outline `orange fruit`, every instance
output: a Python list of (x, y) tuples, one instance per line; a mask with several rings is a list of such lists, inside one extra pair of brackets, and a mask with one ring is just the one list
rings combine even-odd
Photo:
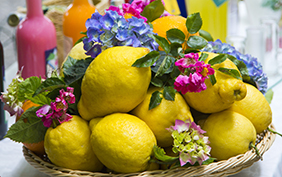
[[(45, 154), (44, 145), (44, 141), (40, 141), (42, 142), (34, 143), (23, 143), (23, 145), (33, 152), (38, 155), (43, 155)], [(40, 105), (36, 104), (29, 100), (28, 100), (24, 102), (22, 108), (24, 112), (30, 108), (35, 106), (39, 106)], [(16, 121), (18, 121), (20, 117), (21, 116), (17, 116)], [(28, 120), (24, 120), (25, 123)]]
[[(167, 39), (166, 36), (166, 32), (171, 29), (176, 28), (183, 32), (185, 34), (185, 38), (186, 42), (188, 40), (190, 36), (199, 36), (199, 32), (192, 34), (189, 33), (186, 27), (186, 18), (185, 18), (181, 16), (163, 16), (165, 17), (158, 18), (151, 23), (153, 26), (153, 32), (158, 34), (158, 35)], [(186, 43), (183, 43), (182, 45), (184, 50), (188, 47)], [(159, 50), (164, 50), (160, 48), (159, 48)]]

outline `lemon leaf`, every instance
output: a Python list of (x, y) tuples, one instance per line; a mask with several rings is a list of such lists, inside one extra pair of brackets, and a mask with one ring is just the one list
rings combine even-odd
[(159, 52), (155, 51), (152, 51), (143, 57), (136, 60), (132, 65), (132, 66), (137, 67), (149, 67), (153, 65), (160, 57), (160, 56)]
[(229, 59), (236, 65), (241, 74), (244, 81), (245, 82), (251, 83), (251, 79), (249, 75), (248, 69), (246, 65), (243, 61), (239, 60), (235, 57), (231, 55), (227, 54), (226, 54), (228, 58)]
[(33, 96), (33, 97), (36, 96), (41, 93), (47, 91), (51, 91), (57, 88), (61, 88), (65, 86), (66, 85), (64, 81), (58, 78), (54, 78), (55, 77), (51, 78), (47, 78), (45, 81), (44, 80), (34, 93)]
[(158, 69), (156, 73), (155, 77), (160, 76), (161, 76), (169, 70), (174, 63), (175, 62), (175, 58), (174, 58), (170, 56), (165, 56), (164, 60), (163, 60)]
[(174, 101), (175, 100), (175, 96), (176, 90), (171, 86), (166, 86), (165, 88), (164, 86), (163, 95), (166, 100)]
[(39, 77), (34, 76), (30, 77), (26, 79), (22, 82), (19, 85), (18, 95), (17, 95), (19, 100), (22, 101), (24, 101), (29, 98), (26, 97), (32, 97), (32, 96), (39, 86), (40, 86), (41, 82), (41, 78)]
[(235, 78), (238, 79), (242, 80), (242, 79), (239, 72), (235, 69), (223, 68), (219, 68), (218, 70)]
[(176, 28), (173, 28), (169, 30), (166, 33), (167, 39), (172, 43), (176, 43), (180, 44), (184, 43), (185, 39), (185, 34), (180, 30)]
[(227, 59), (227, 55), (223, 54), (220, 54), (218, 55), (210, 60), (209, 59), (208, 64), (212, 65), (212, 66), (216, 64), (219, 64), (223, 62)]
[[(9, 138), (14, 141), (17, 142), (33, 143), (37, 143), (43, 140), (46, 132), (48, 128), (44, 126), (42, 121), (41, 118), (40, 118), (36, 116), (36, 111), (41, 107), (33, 107), (31, 108), (30, 108), (22, 114), (20, 119), (10, 127), (5, 137)], [(24, 121), (27, 120), (26, 122)]]
[(272, 98), (273, 100), (273, 95), (274, 93), (272, 89), (270, 89), (265, 93), (265, 97), (268, 103), (271, 104)]
[(159, 45), (167, 54), (169, 53), (171, 49), (170, 50), (170, 45), (168, 41), (163, 37), (157, 35), (153, 35), (149, 34), (148, 36), (155, 40)]
[(171, 164), (176, 162), (177, 160), (178, 162), (179, 157), (173, 157), (166, 155), (166, 154), (163, 148), (159, 147), (155, 145), (154, 144), (153, 151), (153, 156), (157, 159), (163, 162)]
[(205, 47), (208, 43), (203, 37), (197, 36), (190, 36), (187, 42), (188, 46), (194, 49), (201, 49)]
[(77, 62), (65, 69), (64, 70), (64, 80), (67, 85), (69, 85), (75, 82), (80, 79), (84, 76), (86, 70), (90, 64), (94, 59), (90, 57), (89, 58), (77, 60)]
[(188, 31), (190, 34), (194, 34), (198, 32), (201, 29), (202, 25), (202, 20), (200, 16), (200, 13), (198, 12), (193, 14), (192, 14), (187, 17), (186, 23), (186, 27)]
[(214, 74), (212, 75), (207, 76), (209, 77), (210, 81), (212, 84), (213, 85), (217, 82), (215, 77)]
[(155, 91), (154, 93), (153, 91), (151, 98), (150, 97), (149, 110), (150, 110), (156, 107), (161, 103), (162, 99), (160, 95), (161, 95), (161, 92), (157, 91)]
[(173, 55), (171, 56), (178, 57), (183, 49), (182, 50), (182, 45), (178, 43), (171, 43), (171, 49), (170, 53)]
[(208, 54), (206, 53), (201, 53), (200, 58), (199, 56), (199, 61), (204, 61), (208, 58)]
[(151, 82), (151, 84), (157, 87), (162, 87), (164, 84), (162, 79), (156, 77), (152, 77)]
[(147, 22), (151, 22), (160, 17), (163, 13), (165, 9), (163, 5), (161, 0), (156, 0), (152, 2), (146, 6), (143, 10), (141, 14), (142, 16), (147, 18)]
[(214, 40), (210, 33), (204, 30), (200, 29), (199, 31), (199, 35), (204, 38), (208, 41), (212, 41), (213, 43)]

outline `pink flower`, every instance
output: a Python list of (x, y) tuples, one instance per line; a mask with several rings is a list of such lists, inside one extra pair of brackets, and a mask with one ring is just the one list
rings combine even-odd
[(185, 94), (188, 92), (202, 92), (200, 91), (206, 90), (205, 79), (207, 79), (209, 74), (210, 75), (214, 74), (214, 69), (209, 66), (211, 65), (207, 64), (206, 64), (202, 61), (198, 61), (199, 57), (199, 53), (189, 53), (184, 55), (184, 58), (182, 58), (176, 61), (175, 64), (177, 66), (181, 73), (175, 80), (174, 85), (174, 87), (177, 91), (183, 93), (181, 94)]
[(52, 101), (50, 105), (43, 105), (41, 108), (36, 111), (36, 114), (37, 116), (42, 118), (43, 125), (46, 127), (50, 127), (53, 122), (55, 127), (57, 123), (57, 122), (62, 123), (68, 121), (73, 117), (67, 113), (68, 105), (68, 104), (72, 104), (75, 103), (75, 97), (73, 93), (74, 91), (74, 89), (70, 87), (67, 87), (67, 91), (64, 91), (62, 88), (60, 91), (60, 96), (56, 98), (54, 102), (53, 103)]
[(181, 132), (189, 130), (190, 124), (190, 122), (185, 122), (181, 120), (177, 119), (175, 121), (175, 126), (171, 126), (170, 128), (167, 128), (167, 130), (171, 131), (171, 132), (175, 130), (177, 130), (179, 134), (180, 132), (181, 134)]
[(119, 13), (117, 14), (123, 16), (123, 12), (119, 7), (115, 6), (112, 6), (112, 4), (107, 10), (117, 11), (115, 12)]

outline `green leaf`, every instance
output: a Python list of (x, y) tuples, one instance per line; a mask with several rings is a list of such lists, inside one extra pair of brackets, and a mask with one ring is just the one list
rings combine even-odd
[(199, 29), (199, 35), (208, 41), (214, 41), (214, 40), (210, 33), (206, 31), (201, 29), (200, 31)]
[(170, 51), (170, 45), (168, 41), (164, 38), (160, 36), (156, 35), (153, 35), (149, 34), (148, 36), (155, 40), (164, 51), (168, 54)]
[(153, 93), (152, 94), (149, 105), (149, 110), (150, 110), (156, 107), (161, 103), (162, 99), (160, 95), (161, 95), (161, 92), (157, 91), (156, 91)]
[(64, 69), (64, 80), (67, 85), (71, 85), (70, 84), (75, 82), (80, 79), (84, 76), (86, 70), (90, 64), (94, 59), (90, 57), (88, 58), (79, 60), (73, 65), (68, 68)]
[(171, 49), (170, 53), (173, 55), (171, 56), (178, 57), (183, 49), (182, 50), (182, 45), (178, 43), (171, 43)]
[(47, 91), (51, 91), (57, 88), (61, 88), (65, 86), (66, 86), (65, 82), (58, 78), (47, 78), (46, 80), (42, 82), (42, 83), (35, 92), (33, 96), (36, 96), (41, 93)]
[(208, 65), (209, 64), (212, 66), (216, 64), (219, 64), (223, 62), (227, 59), (227, 55), (223, 54), (220, 54), (218, 55), (212, 59), (208, 61)]
[(163, 148), (159, 147), (155, 145), (154, 144), (153, 150), (153, 154), (155, 158), (163, 162), (167, 163), (171, 163), (171, 164), (176, 162), (179, 158), (177, 155), (177, 157), (173, 157), (166, 155), (164, 154), (166, 154)]
[(152, 77), (151, 82), (151, 84), (157, 87), (162, 87), (164, 85), (163, 80), (157, 77)]
[[(5, 137), (7, 137), (16, 142), (35, 143), (37, 143), (43, 140), (46, 132), (48, 128), (44, 126), (42, 121), (41, 118), (40, 118), (36, 116), (36, 111), (41, 107), (33, 107), (31, 108), (30, 108), (22, 114), (20, 119), (10, 127)], [(27, 120), (26, 122), (24, 121)]]
[(52, 100), (48, 97), (47, 98), (48, 93), (46, 92), (47, 93), (42, 93), (37, 95), (34, 97), (30, 96), (32, 97), (28, 97), (28, 99), (32, 101), (34, 103), (38, 104), (42, 106), (47, 104), (50, 105)]
[(160, 57), (160, 55), (158, 51), (152, 51), (143, 57), (139, 59), (138, 59), (134, 62), (132, 66), (135, 67), (149, 67), (153, 65)]
[(165, 9), (161, 1), (162, 0), (156, 0), (152, 2), (144, 8), (141, 14), (143, 16), (147, 18), (147, 22), (151, 22), (160, 17), (163, 13)]
[(187, 29), (190, 34), (194, 34), (198, 32), (201, 29), (202, 25), (202, 20), (200, 16), (200, 13), (198, 12), (193, 14), (192, 14), (187, 17), (186, 24)]
[(74, 46), (81, 42), (86, 38), (88, 37), (85, 36), (79, 39), (75, 42)]
[(31, 77), (30, 77), (26, 79), (22, 82), (19, 84), (18, 97), (19, 101), (25, 101), (25, 100), (30, 98), (41, 84), (41, 78), (39, 77), (33, 76)]
[(200, 58), (199, 56), (199, 61), (204, 61), (208, 58), (208, 54), (206, 53), (201, 53)]
[(199, 36), (190, 36), (187, 42), (188, 46), (194, 49), (201, 49), (205, 47), (208, 43), (205, 39)]
[(243, 80), (242, 79), (239, 72), (235, 69), (223, 68), (219, 68), (218, 70), (224, 73), (237, 79)]
[(272, 98), (273, 100), (273, 95), (274, 93), (272, 89), (271, 89), (267, 90), (267, 92), (265, 93), (265, 97), (269, 104), (271, 104)]
[(177, 66), (173, 65), (173, 69), (171, 73), (170, 74), (171, 77), (174, 81), (175, 78), (179, 76), (180, 72), (180, 71)]
[(78, 60), (79, 59), (75, 59), (69, 56), (68, 56), (62, 67), (64, 71), (65, 70), (66, 70), (75, 64)]
[(215, 83), (217, 82), (215, 76), (213, 75), (215, 74), (211, 75), (208, 76), (212, 84), (213, 85), (217, 84)]
[(171, 86), (168, 86), (164, 87), (163, 93), (163, 97), (167, 100), (174, 101), (175, 100), (175, 96), (176, 90)]
[(166, 33), (167, 38), (171, 43), (175, 43), (182, 44), (185, 42), (185, 34), (180, 30), (176, 28), (173, 28), (169, 30)]
[(174, 63), (175, 62), (175, 58), (174, 58), (170, 56), (165, 56), (165, 57), (157, 71), (155, 77), (160, 76), (161, 76), (166, 73), (167, 69), (168, 71)]
[(243, 61), (239, 60), (235, 57), (231, 55), (227, 54), (226, 54), (228, 58), (229, 59), (236, 65), (241, 74), (244, 81), (245, 82), (249, 82), (250, 84), (251, 80), (251, 79), (249, 75), (248, 69), (246, 65)]

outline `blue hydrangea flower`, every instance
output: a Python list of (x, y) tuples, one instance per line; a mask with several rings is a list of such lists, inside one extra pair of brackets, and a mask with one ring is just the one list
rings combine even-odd
[(158, 49), (158, 45), (152, 38), (148, 37), (148, 34), (154, 34), (152, 28), (148, 24), (144, 22), (144, 19), (140, 19), (135, 17), (130, 18), (126, 20), (125, 18), (114, 11), (108, 10), (103, 16), (97, 12), (92, 14), (91, 18), (87, 20), (85, 24), (87, 29), (87, 37), (83, 41), (84, 45), (84, 49), (88, 52), (85, 53), (93, 58), (94, 58), (98, 55), (104, 50), (111, 47), (116, 46), (122, 46), (145, 47), (151, 50), (150, 51)]
[(257, 58), (250, 56), (252, 55), (246, 54), (242, 54), (238, 51), (232, 46), (228, 44), (224, 43), (223, 43), (218, 39), (214, 42), (209, 42), (206, 47), (201, 50), (204, 51), (216, 53), (222, 53), (231, 55), (235, 57), (239, 60), (244, 62), (247, 67), (249, 75), (251, 79), (256, 85), (257, 88), (264, 94), (266, 93), (267, 89), (268, 79), (266, 75), (263, 71), (262, 66), (258, 61)]

